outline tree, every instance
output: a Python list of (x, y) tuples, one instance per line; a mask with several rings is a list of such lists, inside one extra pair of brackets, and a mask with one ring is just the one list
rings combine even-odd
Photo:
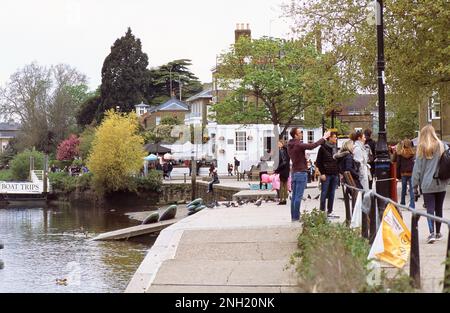
[(95, 128), (89, 126), (85, 128), (85, 129), (80, 135), (79, 153), (81, 158), (86, 161), (91, 151), (93, 141), (95, 137)]
[(40, 151), (26, 149), (26, 150), (16, 155), (10, 163), (10, 168), (13, 180), (22, 181), (27, 180), (29, 176), (30, 164), (30, 158), (34, 158), (34, 169), (38, 170), (43, 169), (43, 160), (44, 156)]
[(90, 92), (81, 104), (76, 115), (77, 124), (82, 127), (86, 127), (86, 126), (96, 122), (97, 110), (98, 112), (101, 102), (100, 90), (99, 88), (94, 92)]
[(129, 190), (130, 177), (137, 174), (143, 165), (143, 159), (146, 155), (143, 148), (143, 138), (137, 134), (138, 126), (137, 116), (133, 113), (127, 114), (119, 114), (111, 110), (106, 112), (105, 118), (100, 126), (96, 130), (91, 152), (88, 158), (87, 165), (90, 170), (93, 174), (93, 186), (100, 192), (111, 192), (121, 190)]
[(172, 136), (173, 132), (174, 126), (178, 125), (182, 125), (181, 121), (174, 117), (166, 117), (161, 120), (161, 124), (155, 126), (151, 129), (146, 132), (144, 136), (145, 136), (145, 141), (157, 144), (162, 142), (173, 143), (179, 138), (175, 138)]
[[(384, 27), (386, 71), (385, 73), (387, 92), (408, 101), (397, 102), (408, 107), (418, 106), (434, 91), (445, 91), (450, 82), (450, 65), (448, 61), (450, 57), (448, 30), (448, 23), (450, 16), (448, 1), (442, 0), (425, 0), (421, 1), (399, 0), (385, 0), (384, 5)], [(377, 82), (375, 65), (376, 55), (376, 28), (373, 1), (369, 0), (293, 0), (284, 9), (287, 16), (292, 17), (293, 27), (301, 37), (320, 37), (322, 44), (333, 57), (345, 82), (353, 84), (356, 88), (375, 92)], [(407, 108), (402, 109), (405, 113)]]
[(19, 70), (11, 76), (5, 87), (0, 90), (0, 112), (18, 118), (21, 124), (21, 134), (18, 138), (18, 148), (36, 147), (40, 151), (53, 151), (61, 140), (66, 138), (75, 122), (75, 113), (82, 98), (82, 93), (87, 91), (86, 77), (70, 66), (62, 64), (48, 68), (32, 63)]
[(102, 69), (101, 98), (101, 104), (97, 114), (98, 121), (103, 117), (104, 112), (110, 109), (114, 109), (119, 106), (121, 112), (130, 112), (134, 110), (134, 106), (142, 101), (146, 101), (146, 96), (149, 78), (147, 69), (148, 63), (148, 55), (142, 52), (142, 47), (140, 39), (136, 39), (129, 27), (128, 30), (124, 36), (116, 40), (109, 55), (105, 58)]
[(151, 95), (151, 103), (157, 105), (169, 100), (172, 94), (179, 99), (180, 91), (180, 80), (182, 85), (182, 99), (186, 99), (202, 91), (202, 85), (198, 79), (193, 73), (189, 71), (188, 67), (192, 65), (191, 60), (185, 59), (180, 59), (172, 61), (157, 68), (151, 69), (149, 73), (151, 84), (150, 89), (152, 90)]
[(63, 141), (58, 145), (57, 152), (57, 160), (72, 160), (76, 157), (79, 156), (79, 150), (80, 140), (77, 136), (72, 134), (69, 138)]
[(336, 73), (336, 69), (328, 65), (326, 58), (318, 53), (314, 46), (308, 41), (287, 41), (279, 39), (267, 38), (252, 40), (242, 36), (230, 50), (220, 56), (216, 77), (221, 88), (232, 91), (226, 100), (215, 105), (214, 110), (219, 123), (271, 123), (275, 125), (283, 125), (282, 134), (295, 122), (300, 123), (307, 112), (314, 112), (319, 111), (323, 114), (327, 102), (328, 92), (332, 86), (330, 82), (339, 82), (339, 78)]

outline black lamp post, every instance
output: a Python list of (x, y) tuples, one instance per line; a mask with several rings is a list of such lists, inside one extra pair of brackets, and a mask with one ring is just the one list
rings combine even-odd
[[(378, 141), (376, 147), (375, 172), (378, 181), (376, 187), (378, 193), (386, 197), (390, 197), (390, 160), (388, 152), (386, 131), (385, 124), (385, 78), (384, 71), (385, 67), (384, 54), (383, 11), (383, 4), (382, 0), (377, 0), (375, 4), (376, 6), (377, 42), (377, 48), (378, 56), (377, 60), (378, 96), (379, 120), (379, 126)], [(384, 207), (382, 203), (379, 203), (379, 208), (384, 212)]]

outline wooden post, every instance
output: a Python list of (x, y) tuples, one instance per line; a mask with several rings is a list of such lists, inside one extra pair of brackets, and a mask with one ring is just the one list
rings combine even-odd
[(195, 200), (196, 198), (197, 193), (196, 192), (196, 180), (197, 166), (196, 161), (193, 156), (191, 159), (192, 164), (191, 179), (191, 188), (192, 192), (191, 194), (192, 200)]
[(345, 221), (347, 226), (349, 226), (351, 222), (351, 216), (350, 201), (348, 191), (344, 186), (343, 184), (342, 186), (343, 194), (344, 198), (345, 210), (346, 217)]
[(375, 197), (372, 197), (371, 200), (371, 206), (369, 214), (369, 220), (370, 230), (369, 243), (372, 244), (376, 236), (377, 229), (376, 212), (377, 209), (376, 204)]
[(419, 289), (421, 285), (420, 270), (420, 261), (419, 242), (418, 227), (418, 223), (420, 216), (418, 215), (412, 214), (411, 229), (411, 246), (410, 269), (410, 278), (412, 279), (412, 283), (413, 287)]

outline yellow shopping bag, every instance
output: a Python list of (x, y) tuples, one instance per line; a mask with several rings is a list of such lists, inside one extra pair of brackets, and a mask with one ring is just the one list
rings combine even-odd
[(381, 225), (379, 229), (369, 254), (369, 259), (375, 258), (393, 265), (399, 268), (403, 268), (408, 259), (411, 246), (411, 234), (395, 207), (389, 203), (384, 212)]

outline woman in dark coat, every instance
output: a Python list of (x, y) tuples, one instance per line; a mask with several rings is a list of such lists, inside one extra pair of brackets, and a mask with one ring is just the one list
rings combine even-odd
[(356, 187), (362, 189), (361, 183), (359, 179), (360, 175), (359, 174), (359, 169), (360, 165), (359, 162), (355, 161), (353, 157), (353, 152), (354, 146), (352, 140), (348, 140), (348, 141), (344, 143), (340, 151), (332, 157), (337, 160), (339, 172), (342, 174), (347, 171), (350, 172), (353, 179), (355, 183)]
[(279, 174), (280, 180), (280, 185), (279, 196), (280, 200), (279, 205), (285, 205), (287, 200), (288, 194), (288, 181), (290, 173), (290, 160), (284, 140), (279, 140), (278, 144), (279, 150), (279, 163), (277, 168), (275, 171), (276, 174)]

